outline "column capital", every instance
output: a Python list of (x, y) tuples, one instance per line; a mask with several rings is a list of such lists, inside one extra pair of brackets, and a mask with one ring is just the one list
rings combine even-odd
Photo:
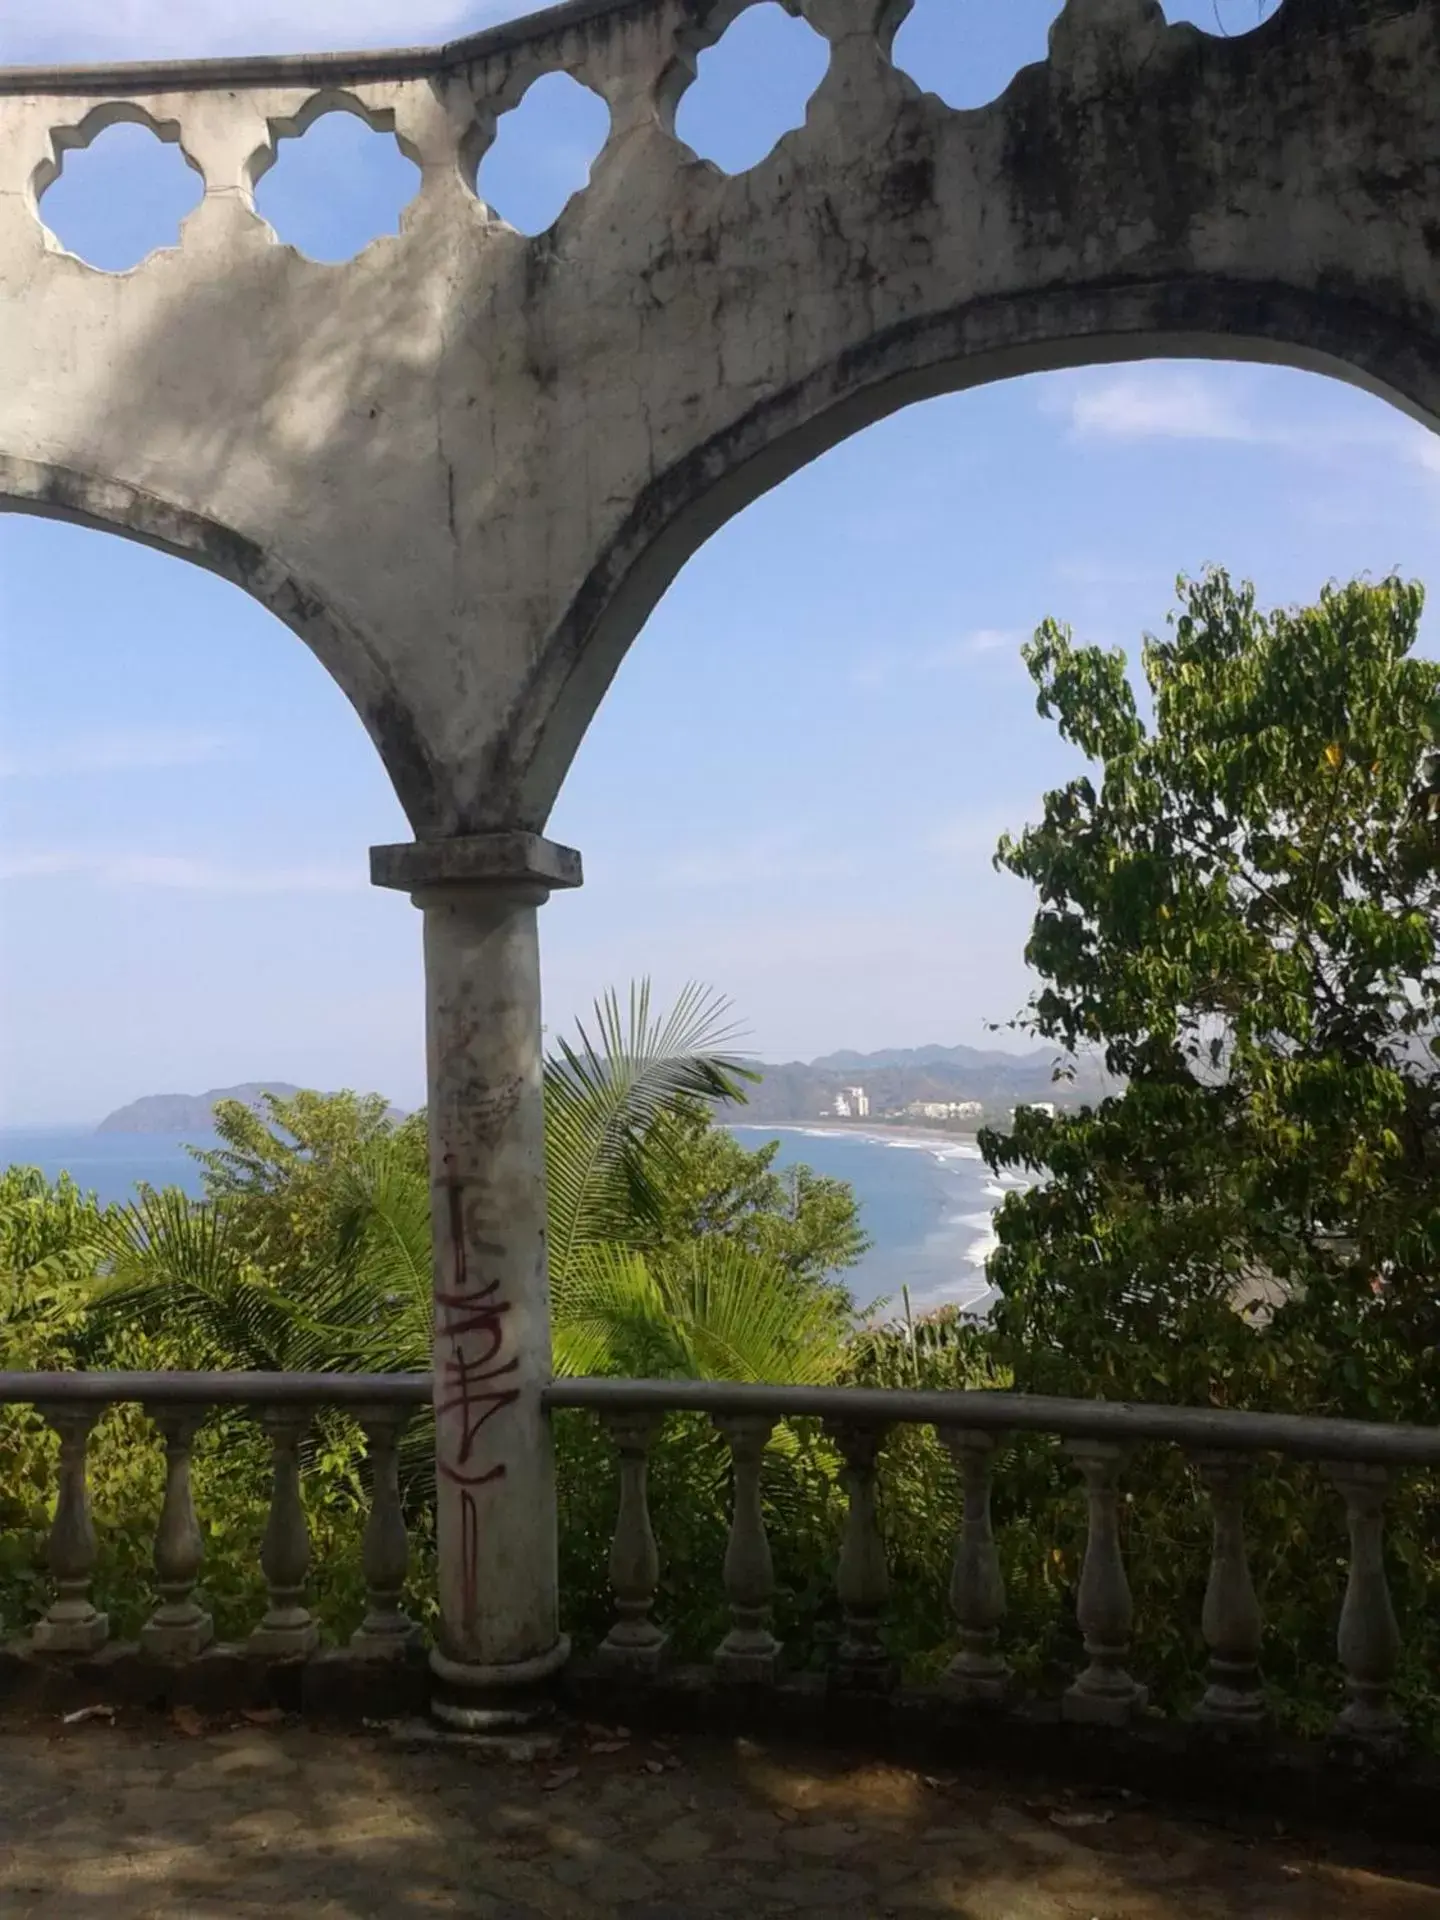
[(374, 885), (413, 893), (448, 887), (539, 887), (548, 890), (577, 888), (584, 882), (580, 853), (528, 831), (505, 830), (485, 834), (373, 847), (370, 851), (371, 880)]

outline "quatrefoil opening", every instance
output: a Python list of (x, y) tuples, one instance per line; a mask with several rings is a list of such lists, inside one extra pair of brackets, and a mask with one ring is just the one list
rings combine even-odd
[(1006, 0), (1002, 8), (992, 0), (915, 0), (894, 38), (891, 56), (895, 66), (955, 110), (983, 108), (1002, 95), (1021, 68), (1047, 59), (1049, 29), (1064, 8), (1064, 0)]
[(611, 111), (604, 98), (566, 72), (551, 70), (526, 83), (512, 102), (505, 102), (493, 122), (493, 132), (480, 157), (474, 185), (478, 196), (499, 218), (526, 236), (537, 237), (555, 225), (568, 203), (588, 185), (592, 171), (611, 134)]
[(805, 125), (809, 103), (828, 72), (831, 44), (789, 5), (776, 0), (729, 0), (711, 11), (703, 28), (681, 44), (679, 59), (661, 89), (661, 115), (677, 139), (698, 156), (731, 175), (746, 173), (763, 162), (787, 134)]
[(204, 183), (197, 161), (182, 147), (178, 122), (159, 121), (133, 102), (113, 101), (98, 105), (75, 126), (51, 129), (50, 153), (32, 175), (33, 204), (42, 226), (59, 246), (99, 271), (115, 274), (131, 271), (155, 253), (177, 247), (182, 223), (203, 197)]
[(271, 143), (252, 156), (248, 170), (257, 210), (280, 239), (318, 264), (341, 264), (354, 258), (376, 241), (396, 235), (421, 183), (418, 157), (396, 132), (394, 111), (370, 108), (352, 94), (325, 91), (312, 97), (294, 117), (270, 120)]

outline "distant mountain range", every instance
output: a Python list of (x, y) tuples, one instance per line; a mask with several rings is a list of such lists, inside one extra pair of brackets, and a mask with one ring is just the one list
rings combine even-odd
[(999, 1049), (977, 1049), (962, 1045), (952, 1046), (928, 1045), (919, 1048), (883, 1050), (866, 1054), (843, 1049), (808, 1063), (813, 1070), (842, 1072), (891, 1068), (918, 1069), (937, 1067), (970, 1070), (989, 1068), (1009, 1069), (1026, 1063), (1051, 1062), (1050, 1050), (1033, 1050), (1025, 1056)]
[[(1094, 1062), (1081, 1062), (1074, 1081), (1054, 1080), (1058, 1054), (1048, 1048), (1017, 1054), (995, 1049), (932, 1045), (911, 1049), (889, 1049), (867, 1054), (843, 1049), (807, 1063), (755, 1064), (763, 1078), (748, 1089), (748, 1102), (737, 1118), (763, 1123), (812, 1120), (833, 1112), (835, 1096), (848, 1087), (864, 1087), (873, 1119), (896, 1113), (916, 1102), (980, 1102), (989, 1118), (1005, 1114), (1015, 1104), (1044, 1100), (1063, 1107), (1097, 1099), (1110, 1085)], [(145, 1096), (109, 1114), (96, 1129), (102, 1133), (205, 1135), (214, 1132), (214, 1106), (226, 1098), (260, 1109), (265, 1093), (287, 1098), (302, 1090), (290, 1082), (244, 1083), (195, 1095), (171, 1094)]]
[[(196, 1095), (170, 1094), (145, 1096), (109, 1114), (98, 1124), (97, 1133), (207, 1135), (214, 1132), (214, 1109), (221, 1100), (235, 1100), (255, 1109), (261, 1109), (265, 1093), (288, 1099), (303, 1089), (287, 1082), (245, 1083)], [(404, 1117), (397, 1109), (389, 1110), (392, 1120)]]
[(1080, 1061), (1073, 1080), (1054, 1079), (1061, 1056), (1049, 1047), (1020, 1054), (994, 1049), (932, 1045), (911, 1049), (891, 1049), (865, 1054), (844, 1049), (809, 1062), (756, 1066), (763, 1079), (749, 1089), (744, 1119), (765, 1123), (816, 1119), (834, 1111), (835, 1096), (851, 1086), (865, 1089), (872, 1119), (897, 1114), (913, 1103), (979, 1102), (988, 1118), (1007, 1117), (1011, 1106), (1044, 1100), (1062, 1107), (1095, 1101), (1113, 1086), (1097, 1062)]

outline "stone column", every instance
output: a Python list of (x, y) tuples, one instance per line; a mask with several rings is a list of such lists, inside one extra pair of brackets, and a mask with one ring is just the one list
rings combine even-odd
[(434, 1255), (437, 1550), (440, 1623), (431, 1656), (437, 1717), (468, 1730), (501, 1729), (525, 1716), (537, 1686), (565, 1662), (569, 1644), (558, 1631), (557, 1524), (550, 1430), (539, 1396), (551, 1377), (537, 910), (553, 888), (580, 885), (580, 856), (531, 834), (508, 832), (372, 850), (372, 880), (406, 890), (423, 913), (427, 1017), (427, 1090)]

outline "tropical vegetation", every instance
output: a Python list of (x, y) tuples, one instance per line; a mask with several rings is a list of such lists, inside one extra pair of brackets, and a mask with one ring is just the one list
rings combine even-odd
[[(722, 1124), (747, 1085), (723, 1004), (697, 988), (657, 1015), (644, 988), (599, 1002), (593, 1021), (546, 1060), (545, 1096), (555, 1363), (559, 1372), (985, 1387), (1432, 1421), (1436, 1382), (1435, 1260), (1440, 1251), (1440, 668), (1417, 653), (1423, 596), (1397, 579), (1329, 587), (1312, 607), (1262, 611), (1250, 589), (1215, 571), (1181, 586), (1168, 636), (1146, 641), (1138, 684), (1123, 659), (1047, 622), (1024, 652), (1038, 703), (1083, 764), (996, 858), (1039, 897), (1027, 955), (1039, 985), (1015, 1024), (1054, 1049), (1057, 1076), (1099, 1061), (1113, 1091), (1074, 1111), (1020, 1110), (1011, 1129), (981, 1135), (990, 1168), (1029, 1176), (999, 1210), (989, 1323), (857, 1317), (844, 1283), (866, 1240), (848, 1188), (744, 1149)], [(219, 1111), (220, 1146), (200, 1153), (204, 1198), (149, 1191), (117, 1209), (21, 1168), (0, 1176), (0, 1339), (4, 1366), (425, 1368), (431, 1339), (430, 1223), (423, 1115), (396, 1123), (378, 1098), (308, 1094)], [(1308, 1467), (1260, 1463), (1250, 1496), (1254, 1570), (1269, 1625), (1266, 1665), (1280, 1718), (1316, 1729), (1339, 1702), (1332, 1636), (1347, 1563), (1339, 1500)], [(1157, 1449), (1126, 1464), (1125, 1534), (1138, 1617), (1135, 1661), (1164, 1707), (1183, 1707), (1198, 1691), (1209, 1513), (1185, 1459)], [(1075, 1476), (1053, 1444), (1035, 1439), (1010, 1447), (996, 1477), (995, 1512), (1009, 1598), (1007, 1650), (1024, 1675), (1044, 1686), (1075, 1670), (1074, 1600), (1085, 1527)], [(706, 1422), (670, 1420), (652, 1456), (653, 1513), (665, 1570), (659, 1607), (683, 1652), (703, 1654), (722, 1632), (728, 1455)], [(895, 1649), (917, 1674), (948, 1655), (946, 1591), (959, 1507), (951, 1468), (932, 1433), (893, 1433), (881, 1465)], [(837, 1623), (831, 1576), (842, 1517), (836, 1457), (823, 1434), (796, 1420), (777, 1428), (763, 1475), (780, 1589), (776, 1624), (796, 1660), (822, 1663)], [(208, 1531), (205, 1581), (223, 1633), (249, 1625), (261, 1604), (255, 1551), (267, 1497), (265, 1448), (243, 1416), (216, 1416), (196, 1450), (197, 1501)], [(103, 1595), (124, 1628), (141, 1609), (161, 1469), (138, 1410), (108, 1414), (92, 1447)], [(615, 1468), (594, 1421), (557, 1416), (564, 1601), (578, 1635), (603, 1632)], [(1407, 1648), (1400, 1695), (1420, 1728), (1435, 1737), (1440, 1626), (1427, 1602), (1440, 1567), (1440, 1488), (1420, 1474), (1395, 1489), (1388, 1552)], [(307, 1473), (318, 1594), (339, 1632), (358, 1618), (366, 1462), (354, 1426), (333, 1415), (317, 1423)], [(12, 1622), (38, 1606), (54, 1439), (31, 1411), (0, 1419), (0, 1602)], [(430, 1435), (417, 1420), (402, 1458), (421, 1613), (430, 1595)]]

